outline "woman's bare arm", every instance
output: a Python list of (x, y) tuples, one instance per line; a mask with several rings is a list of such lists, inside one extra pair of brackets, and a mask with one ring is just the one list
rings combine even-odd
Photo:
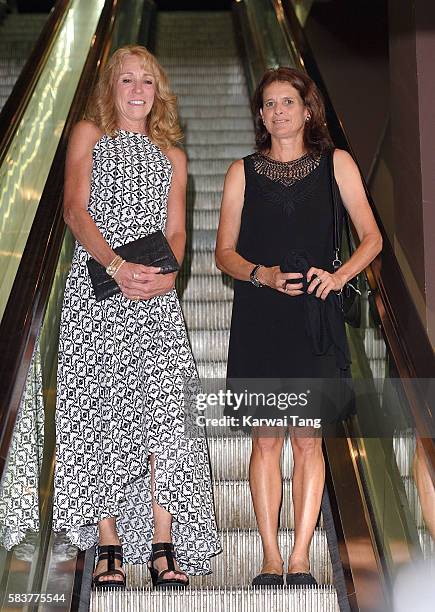
[(365, 193), (359, 170), (351, 155), (344, 150), (336, 149), (334, 153), (334, 171), (342, 199), (358, 234), (361, 243), (350, 258), (336, 273), (345, 283), (368, 266), (382, 249), (382, 238)]
[(227, 172), (225, 179), (216, 244), (215, 255), (217, 267), (234, 278), (241, 280), (249, 280), (249, 276), (252, 269), (258, 262), (250, 262), (239, 255), (236, 251), (236, 247), (239, 235), (244, 198), (245, 181), (243, 160), (237, 160), (231, 164)]
[(92, 123), (88, 121), (80, 121), (73, 128), (69, 142), (67, 152), (65, 170), (64, 201), (64, 219), (75, 237), (83, 246), (89, 254), (106, 268), (116, 255), (104, 238), (88, 212), (92, 166), (92, 149), (102, 135), (101, 131)]
[(173, 147), (165, 153), (172, 163), (173, 169), (173, 173), (171, 186), (168, 198), (168, 209), (165, 235), (180, 265), (183, 261), (186, 241), (186, 199), (187, 177), (187, 160), (185, 152), (181, 149), (177, 147)]
[[(332, 273), (312, 266), (306, 276), (310, 284), (306, 292), (311, 293), (315, 292), (315, 296), (325, 300), (331, 291), (340, 291), (347, 282), (364, 269), (376, 256), (382, 249), (382, 238), (378, 228), (366, 196), (358, 168), (350, 155), (344, 150), (336, 149), (333, 156), (334, 172), (343, 202), (357, 231), (361, 243), (350, 258), (336, 272)], [(318, 276), (313, 280), (313, 275)]]

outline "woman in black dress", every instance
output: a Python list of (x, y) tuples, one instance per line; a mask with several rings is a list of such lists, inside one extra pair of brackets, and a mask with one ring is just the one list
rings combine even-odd
[[(364, 191), (358, 167), (346, 151), (334, 148), (325, 123), (324, 105), (315, 84), (306, 74), (291, 68), (279, 68), (266, 71), (253, 97), (257, 152), (231, 164), (225, 180), (215, 258), (219, 268), (235, 279), (227, 376), (229, 379), (337, 378), (350, 375), (347, 346), (339, 347), (331, 341), (325, 351), (313, 350), (313, 339), (305, 322), (307, 300), (324, 300), (324, 306), (330, 293), (340, 291), (345, 283), (368, 265), (381, 250), (382, 240)], [(272, 436), (265, 428), (253, 428), (249, 480), (259, 530), (263, 545), (264, 560), (260, 575), (254, 578), (253, 585), (283, 585), (283, 561), (277, 539), (281, 495), (280, 457), (286, 429), (275, 430)], [(309, 549), (321, 504), (325, 474), (320, 435), (296, 436), (296, 427), (290, 430), (294, 462), (292, 493), (294, 503), (295, 543), (288, 562), (287, 584), (317, 584), (310, 572)], [(328, 167), (331, 155), (341, 197), (359, 236), (360, 244), (352, 256), (339, 270), (333, 272), (333, 218)], [(302, 274), (302, 266), (289, 267), (289, 262), (310, 262)], [(344, 329), (344, 320), (338, 320), (342, 333)], [(333, 293), (328, 298), (336, 301)]]

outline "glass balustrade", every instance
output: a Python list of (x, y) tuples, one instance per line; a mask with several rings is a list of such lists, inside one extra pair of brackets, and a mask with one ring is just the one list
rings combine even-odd
[(0, 320), (4, 311), (39, 202), (64, 125), (105, 0), (72, 0), (68, 11), (19, 126), (13, 138), (0, 170)]

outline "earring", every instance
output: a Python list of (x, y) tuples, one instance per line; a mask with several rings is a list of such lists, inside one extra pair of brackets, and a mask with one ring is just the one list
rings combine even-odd
[(305, 119), (306, 123), (307, 122), (310, 120), (311, 116), (309, 115), (307, 115)]

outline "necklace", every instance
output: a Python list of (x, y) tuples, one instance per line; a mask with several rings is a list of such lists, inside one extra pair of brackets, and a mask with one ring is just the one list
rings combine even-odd
[(309, 152), (294, 160), (284, 162), (274, 159), (263, 153), (259, 152), (254, 154), (253, 158), (255, 171), (259, 174), (265, 175), (272, 180), (277, 181), (286, 186), (292, 185), (310, 174), (320, 164), (320, 155), (317, 156)]

